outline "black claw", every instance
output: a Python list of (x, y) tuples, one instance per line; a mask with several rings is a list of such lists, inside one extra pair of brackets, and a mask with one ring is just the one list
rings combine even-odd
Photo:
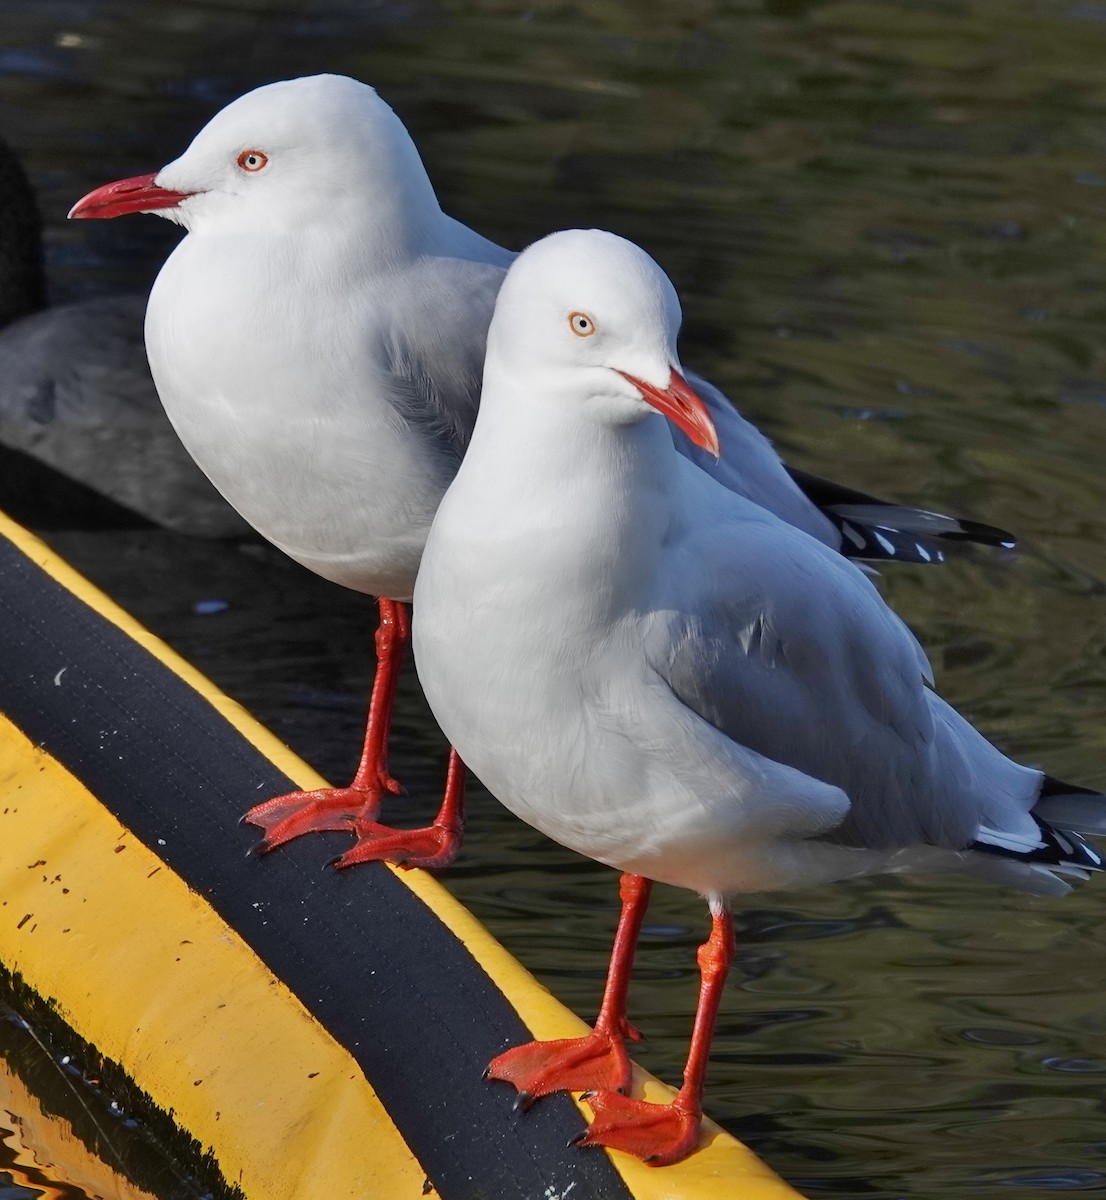
[(647, 1164), (652, 1164), (660, 1162), (660, 1155), (655, 1154), (645, 1157), (643, 1161)]
[(627, 1088), (619, 1086), (616, 1090), (617, 1093), (621, 1095), (626, 1096), (628, 1093)]
[(267, 839), (263, 838), (250, 847), (245, 854), (247, 858), (255, 855), (259, 857), (265, 854), (270, 849)]
[(593, 1089), (581, 1092), (580, 1099), (583, 1100), (588, 1100), (596, 1095), (596, 1091)]
[(482, 1080), (486, 1082), (490, 1079), (491, 1072), (491, 1068), (490, 1063), (483, 1071), (481, 1076)]
[(528, 1112), (534, 1102), (534, 1097), (528, 1092), (524, 1090), (520, 1090), (516, 1096), (512, 1107), (514, 1112)]
[(573, 1148), (579, 1146), (587, 1136), (587, 1128), (570, 1138), (566, 1144), (566, 1148)]
[(339, 855), (324, 863), (324, 870), (327, 868), (338, 868), (343, 855)]

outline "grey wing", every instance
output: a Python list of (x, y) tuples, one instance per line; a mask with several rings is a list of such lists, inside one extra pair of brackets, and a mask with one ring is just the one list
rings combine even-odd
[(834, 549), (841, 548), (841, 535), (835, 526), (805, 494), (794, 480), (769, 439), (743, 417), (720, 390), (701, 376), (688, 372), (688, 380), (707, 406), (718, 433), (722, 454), (717, 460), (708, 452), (696, 446), (679, 429), (671, 428), (678, 451), (729, 490), (752, 501)]
[(844, 790), (852, 805), (846, 821), (830, 836), (836, 842), (884, 851), (926, 844), (952, 849), (968, 848), (984, 824), (1028, 833), (1027, 816), (1039, 789), (1040, 773), (1013, 764), (926, 687), (930, 667), (918, 643), (858, 569), (813, 540), (737, 501), (728, 507), (745, 509), (741, 517), (712, 525), (706, 534), (688, 533), (673, 548), (681, 569), (667, 573), (674, 593), (660, 602), (648, 637), (651, 662), (682, 701), (738, 743)]
[(22, 423), (38, 429), (53, 424), (90, 430), (102, 427), (139, 428), (157, 422), (169, 427), (147, 365), (143, 335), (145, 299), (137, 295), (123, 295), (78, 302), (46, 310), (20, 320), (0, 334), (0, 413), (9, 427)]
[(478, 410), (487, 332), (497, 294), (507, 269), (500, 264), (434, 256), (420, 261), (396, 283), (390, 306), (391, 321), (382, 334), (381, 358), (390, 372), (394, 406), (414, 429), (422, 433), (443, 452), (459, 462), (468, 444)]
[(747, 498), (852, 559), (872, 562), (891, 561), (927, 564), (943, 562), (948, 545), (972, 543), (1009, 549), (1016, 544), (1012, 534), (982, 523), (880, 499), (783, 464), (770, 441), (739, 413), (720, 390), (699, 376), (689, 375), (690, 382), (706, 403), (718, 431), (722, 454), (718, 461), (674, 429), (678, 450), (730, 490)]
[(25, 317), (0, 333), (0, 442), (19, 450), (151, 520), (181, 532), (209, 536), (241, 535), (249, 529), (193, 462), (165, 415), (148, 367), (143, 336), (144, 296), (121, 295), (67, 304)]

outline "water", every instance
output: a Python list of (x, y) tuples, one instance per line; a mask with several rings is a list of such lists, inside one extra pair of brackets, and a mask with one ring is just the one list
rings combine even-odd
[[(413, 130), (448, 210), (510, 246), (574, 223), (607, 227), (642, 242), (675, 278), (687, 312), (682, 357), (724, 387), (797, 464), (878, 493), (953, 510), (1018, 531), (1024, 550), (1010, 561), (970, 556), (942, 570), (888, 570), (885, 590), (930, 650), (943, 692), (1012, 754), (1088, 785), (1106, 786), (1106, 483), (1106, 370), (1099, 327), (1106, 312), (1106, 5), (1045, 0), (782, 0), (571, 3), (216, 0), (6, 0), (0, 54), (0, 129), (25, 154), (47, 211), (51, 278), (58, 298), (148, 284), (176, 234), (154, 218), (65, 226), (63, 211), (93, 184), (154, 169), (176, 155), (213, 110), (256, 83), (326, 68), (373, 81)], [(741, 949), (715, 1043), (707, 1108), (809, 1196), (1030, 1197), (1051, 1191), (1106, 1190), (1103, 881), (1063, 901), (1037, 900), (961, 880), (864, 880), (783, 896), (750, 898), (738, 915)], [(53, 534), (54, 544), (335, 780), (348, 777), (357, 754), (368, 671), (372, 607), (255, 548), (246, 552), (155, 533)], [(443, 880), (566, 1002), (589, 1017), (597, 1003), (616, 907), (614, 876), (545, 842), (477, 793), (463, 859)], [(694, 949), (708, 928), (697, 898), (660, 888), (642, 944), (631, 1009), (649, 1037), (638, 1055), (657, 1074), (678, 1080), (695, 996)], [(430, 813), (444, 750), (409, 677), (396, 716), (396, 767), (419, 800), (391, 815), (412, 822)], [(219, 612), (192, 611), (203, 600), (227, 600)]]

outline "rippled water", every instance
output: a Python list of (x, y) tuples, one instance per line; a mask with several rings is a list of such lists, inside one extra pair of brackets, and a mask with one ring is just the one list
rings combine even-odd
[[(969, 557), (943, 570), (888, 570), (885, 590), (931, 651), (943, 692), (1011, 753), (1086, 784), (1106, 785), (1106, 375), (1100, 326), (1106, 311), (1106, 5), (1045, 0), (809, 0), (439, 4), (354, 0), (144, 3), (140, 0), (7, 0), (0, 15), (0, 129), (25, 155), (47, 212), (52, 282), (59, 297), (148, 284), (175, 234), (153, 218), (65, 226), (65, 208), (93, 184), (159, 167), (223, 103), (255, 83), (326, 68), (374, 82), (415, 133), (448, 210), (510, 246), (570, 224), (603, 225), (641, 241), (671, 273), (685, 300), (684, 361), (712, 375), (798, 464), (874, 492), (948, 508), (1018, 531), (1024, 548), (1015, 558)], [(874, 880), (750, 900), (740, 911), (741, 952), (717, 1034), (707, 1108), (809, 1196), (1030, 1197), (1046, 1191), (1106, 1189), (1106, 891), (1101, 880), (1063, 902), (1032, 899), (960, 880)], [(368, 670), (372, 609), (258, 548), (247, 552), (153, 533), (54, 534), (58, 547), (331, 776), (346, 777), (356, 757)], [(444, 879), (561, 998), (588, 1016), (597, 1002), (615, 910), (615, 877), (547, 843), (477, 794), (464, 858)], [(696, 990), (693, 950), (707, 930), (698, 899), (662, 888), (651, 911), (631, 1003), (648, 1037), (639, 1058), (669, 1080), (679, 1078)], [(393, 816), (430, 813), (443, 748), (409, 677), (397, 719), (397, 763), (418, 801)], [(202, 617), (191, 606), (205, 597), (229, 600), (227, 610)]]

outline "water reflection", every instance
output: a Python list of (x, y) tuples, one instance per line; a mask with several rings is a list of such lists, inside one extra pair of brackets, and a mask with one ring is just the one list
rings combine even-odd
[[(387, 0), (183, 0), (168, 7), (131, 0), (7, 0), (0, 67), (1, 129), (26, 155), (47, 211), (51, 282), (58, 297), (145, 286), (176, 235), (157, 220), (64, 225), (67, 205), (97, 182), (152, 169), (176, 155), (213, 110), (255, 83), (327, 68), (373, 81), (412, 128), (449, 210), (499, 241), (517, 246), (558, 226), (600, 224), (644, 243), (680, 285), (687, 314), (683, 358), (721, 383), (799, 465), (910, 502), (925, 501), (1019, 531), (1026, 549), (1010, 562), (980, 555), (942, 569), (887, 572), (886, 592), (927, 643), (944, 693), (1011, 753), (1087, 784), (1106, 785), (1106, 539), (1103, 213), (1106, 7), (1050, 1), (676, 0), (666, 4)], [(1033, 900), (957, 879), (865, 880), (752, 903), (740, 915), (742, 949), (719, 1030), (708, 1109), (810, 1195), (1035, 1196), (1050, 1190), (1100, 1190), (1106, 1131), (1099, 1064), (1106, 1062), (1101, 995), (1106, 956), (1101, 880), (1062, 903)], [(368, 671), (370, 608), (258, 549), (246, 553), (143, 531), (55, 536), (62, 550), (335, 779), (352, 773)], [(467, 851), (446, 882), (567, 1002), (589, 1015), (597, 1003), (616, 906), (612, 875), (548, 845), (477, 792)], [(694, 949), (707, 930), (701, 902), (661, 888), (640, 953), (631, 1009), (649, 1036), (641, 1058), (671, 1080), (681, 1071), (696, 988)], [(397, 766), (417, 799), (389, 816), (414, 823), (433, 812), (443, 750), (410, 678), (399, 702)], [(195, 601), (225, 599), (223, 611), (194, 611)]]
[[(31, 1003), (31, 1020), (22, 1017), (4, 1001), (0, 1001), (0, 1200), (154, 1200), (215, 1200), (208, 1168), (196, 1179), (183, 1164), (182, 1148), (162, 1120), (160, 1130), (130, 1111), (129, 1089), (114, 1078), (106, 1078), (96, 1055), (85, 1048), (78, 1054), (64, 1053), (50, 1041), (44, 1006)], [(10, 995), (11, 981), (3, 978), (4, 996)]]

